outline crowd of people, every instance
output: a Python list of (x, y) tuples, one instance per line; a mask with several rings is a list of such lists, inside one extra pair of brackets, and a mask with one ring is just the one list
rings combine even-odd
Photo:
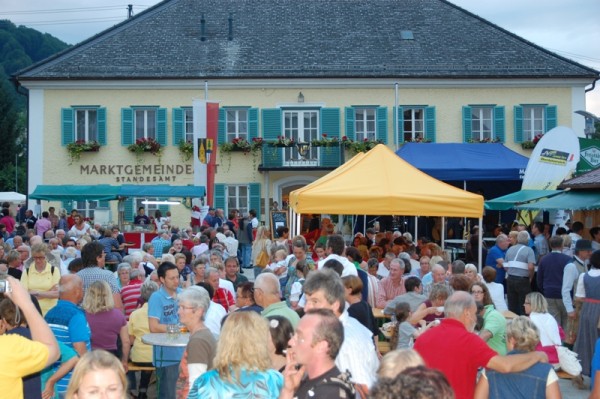
[[(97, 396), (146, 399), (155, 374), (158, 398), (216, 398), (239, 397), (284, 398), (450, 398), (561, 397), (556, 370), (561, 366), (557, 347), (568, 346), (578, 354), (584, 375), (594, 377), (600, 354), (595, 354), (600, 314), (600, 251), (593, 252), (593, 242), (600, 242), (599, 229), (590, 231), (592, 240), (585, 240), (577, 222), (569, 233), (546, 236), (543, 225), (534, 223), (530, 231), (499, 232), (480, 269), (475, 259), (450, 260), (440, 246), (423, 238), (415, 241), (409, 233), (367, 231), (346, 242), (327, 218), (322, 220), (318, 233), (290, 237), (288, 228), (280, 225), (273, 236), (267, 227), (260, 224), (253, 209), (243, 218), (234, 210), (225, 218), (222, 210), (211, 208), (206, 218), (179, 230), (157, 213), (157, 237), (139, 249), (128, 249), (117, 226), (91, 226), (75, 211), (67, 218), (64, 209), (54, 216), (54, 209), (42, 213), (41, 223), (28, 213), (22, 224), (5, 221), (12, 216), (4, 210), (0, 224), (7, 232), (0, 247), (0, 274), (6, 291), (0, 305), (0, 354), (7, 360), (0, 374), (0, 391), (14, 398), (83, 398)], [(143, 343), (143, 336), (150, 333), (170, 333), (183, 330), (190, 334), (186, 347)], [(390, 342), (390, 353), (380, 354), (380, 335), (388, 331)], [(137, 217), (140, 224), (154, 223), (140, 208)], [(392, 320), (381, 328), (382, 315)]]

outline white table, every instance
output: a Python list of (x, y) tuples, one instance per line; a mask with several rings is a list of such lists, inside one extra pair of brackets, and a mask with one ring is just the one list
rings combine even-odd
[(190, 333), (185, 333), (173, 334), (173, 335), (165, 333), (150, 333), (142, 336), (142, 342), (146, 344), (155, 346), (176, 347), (183, 347), (187, 346), (189, 339)]
[(467, 244), (468, 240), (460, 239), (448, 239), (444, 240), (445, 245), (446, 244), (457, 245), (463, 245), (463, 246)]

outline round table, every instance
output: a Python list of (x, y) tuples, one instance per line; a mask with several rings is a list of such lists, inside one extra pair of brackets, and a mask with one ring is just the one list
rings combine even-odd
[(173, 334), (173, 335), (165, 333), (150, 333), (142, 336), (142, 342), (146, 344), (155, 346), (176, 347), (183, 347), (187, 346), (189, 339), (190, 333), (185, 333)]

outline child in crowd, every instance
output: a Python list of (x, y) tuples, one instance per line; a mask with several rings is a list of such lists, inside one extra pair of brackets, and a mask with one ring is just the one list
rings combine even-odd
[(287, 273), (288, 268), (285, 261), (288, 254), (288, 251), (284, 248), (276, 245), (276, 249), (273, 255), (274, 261), (270, 264), (265, 267), (265, 269), (272, 271), (279, 279), (281, 287), (283, 288), (287, 279), (288, 274)]
[(298, 303), (303, 292), (303, 285), (306, 277), (309, 271), (308, 265), (305, 260), (299, 260), (296, 265), (296, 274), (299, 279), (292, 284), (289, 300), (291, 308), (295, 310), (298, 309)]
[(424, 332), (428, 329), (439, 324), (439, 320), (436, 320), (427, 325), (426, 324), (425, 320), (419, 321), (421, 327), (417, 329), (407, 321), (412, 315), (409, 304), (405, 302), (401, 302), (397, 304), (395, 309), (396, 325), (392, 332), (391, 343), (391, 347), (397, 349), (411, 349), (414, 343), (414, 339), (416, 339)]
[(317, 243), (314, 245), (313, 252), (313, 260), (314, 260), (316, 264), (317, 262), (326, 258), (325, 244), (321, 243)]

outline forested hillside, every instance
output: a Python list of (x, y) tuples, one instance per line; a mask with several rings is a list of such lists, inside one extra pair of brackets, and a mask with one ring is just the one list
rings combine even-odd
[(0, 163), (0, 191), (18, 191), (22, 193), (26, 192), (27, 139), (26, 130), (26, 95), (18, 94), (15, 87), (9, 79), (12, 74), (32, 64), (50, 56), (68, 47), (67, 44), (52, 36), (23, 26), (18, 27), (8, 20), (0, 20)]

